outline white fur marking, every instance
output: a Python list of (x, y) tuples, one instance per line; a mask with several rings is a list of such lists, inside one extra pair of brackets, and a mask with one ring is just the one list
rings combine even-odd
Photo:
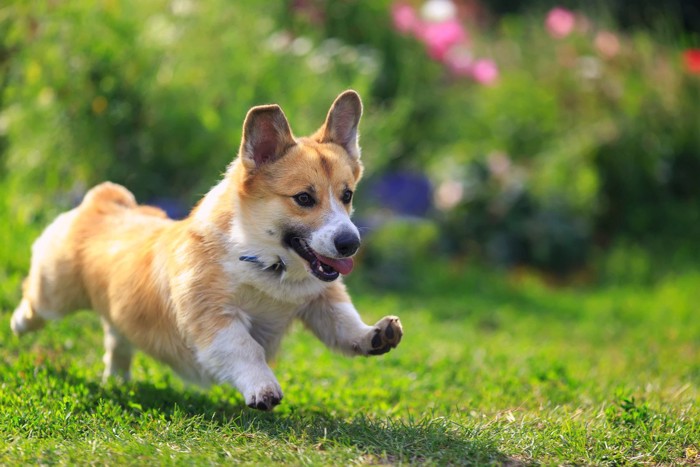
[(195, 217), (198, 223), (202, 223), (208, 225), (211, 223), (211, 219), (215, 217), (213, 214), (217, 206), (220, 202), (227, 189), (228, 180), (224, 178), (207, 193), (198, 208), (195, 214)]
[(350, 231), (354, 233), (359, 237), (359, 232), (356, 226), (352, 222), (349, 215), (341, 203), (335, 197), (332, 186), (329, 190), (330, 209), (325, 218), (325, 222), (322, 227), (312, 233), (309, 244), (312, 249), (322, 255), (329, 257), (336, 258), (341, 257), (336, 248), (334, 240), (341, 231)]
[(218, 332), (209, 346), (196, 352), (196, 359), (206, 371), (209, 378), (215, 382), (232, 384), (244, 395), (248, 404), (257, 395), (266, 391), (276, 392), (281, 398), (281, 389), (274, 375), (265, 360), (265, 350), (251, 336), (249, 332), (249, 324), (239, 319), (234, 319), (230, 325)]

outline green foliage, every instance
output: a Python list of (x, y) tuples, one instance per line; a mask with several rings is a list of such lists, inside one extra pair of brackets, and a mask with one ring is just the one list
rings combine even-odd
[(435, 223), (426, 220), (416, 219), (391, 219), (373, 231), (370, 237), (371, 241), (363, 248), (360, 261), (368, 269), (364, 278), (375, 285), (391, 288), (410, 288), (421, 276), (424, 265), (434, 261), (440, 252), (440, 233)]
[[(322, 73), (310, 65), (315, 51), (301, 41), (293, 52), (270, 18), (283, 9), (281, 4), (263, 5), (258, 2), (151, 2), (147, 4), (125, 0), (97, 3), (88, 1), (65, 4), (27, 4), (16, 2), (4, 7), (4, 44), (10, 59), (5, 68), (4, 108), (3, 115), (8, 146), (3, 156), (2, 178), (16, 178), (20, 184), (59, 193), (81, 192), (87, 186), (106, 178), (128, 185), (140, 199), (175, 196), (190, 202), (207, 190), (237, 153), (243, 118), (252, 105), (276, 101), (286, 108), (295, 130), (301, 134), (313, 131), (323, 122), (327, 108), (340, 90), (352, 87), (364, 92), (372, 78), (372, 69), (361, 68), (357, 60), (336, 67), (336, 59)], [(69, 196), (64, 205), (74, 202)]]
[[(376, 1), (370, 9), (362, 2), (311, 2), (290, 19), (290, 27), (327, 36), (337, 36), (350, 43), (368, 43), (381, 52), (382, 64), (372, 94), (394, 112), (383, 113), (364, 130), (369, 137), (371, 167), (427, 169), (435, 184), (460, 183), (464, 192), (461, 202), (440, 217), (453, 245), (460, 251), (480, 252), (500, 264), (528, 263), (560, 273), (580, 267), (588, 261), (594, 240), (605, 240), (622, 234), (650, 240), (662, 227), (664, 236), (690, 238), (699, 234), (700, 190), (691, 176), (700, 169), (700, 129), (696, 112), (700, 104), (700, 78), (684, 68), (678, 43), (685, 41), (674, 17), (659, 14), (651, 28), (620, 31), (611, 22), (612, 12), (599, 5), (582, 7), (573, 32), (564, 39), (553, 39), (544, 29), (544, 1), (530, 6), (531, 11), (517, 16), (504, 16), (488, 30), (470, 23), (474, 54), (492, 56), (501, 70), (497, 83), (483, 87), (450, 74), (440, 63), (430, 60), (419, 42), (391, 30), (386, 15), (377, 14), (378, 4), (388, 11), (391, 5)], [(493, 160), (506, 160), (504, 167)]]
[[(655, 42), (647, 31), (615, 36), (620, 44), (616, 56), (605, 56), (595, 47), (595, 34), (606, 27), (594, 24), (590, 33), (577, 33), (562, 41), (554, 41), (540, 29), (522, 27), (522, 18), (505, 19), (499, 35), (491, 43), (503, 68), (500, 82), (491, 88), (474, 90), (464, 105), (473, 107), (472, 120), (459, 121), (461, 141), (450, 146), (433, 164), (437, 179), (459, 181), (470, 191), (456, 211), (447, 215), (448, 225), (458, 240), (465, 224), (478, 223), (490, 225), (477, 239), (483, 246), (501, 237), (514, 237), (502, 249), (524, 248), (527, 252), (516, 259), (559, 271), (582, 265), (592, 237), (605, 238), (623, 233), (648, 238), (650, 230), (658, 234), (660, 225), (667, 236), (688, 236), (697, 234), (696, 212), (700, 202), (699, 185), (689, 183), (688, 174), (695, 173), (700, 162), (700, 128), (697, 117), (700, 80), (687, 74), (677, 62), (678, 51)], [(454, 171), (454, 167), (485, 167), (485, 182), (473, 181), (473, 170)], [(502, 170), (492, 161), (500, 159), (508, 161)], [(542, 232), (534, 240), (527, 230)]]
[[(310, 133), (320, 124), (331, 100), (342, 88), (357, 88), (367, 104), (362, 127), (363, 158), (370, 174), (399, 168), (426, 171), (438, 188), (448, 182), (462, 186), (463, 197), (436, 217), (456, 252), (479, 252), (500, 264), (531, 264), (559, 272), (576, 269), (589, 260), (593, 240), (605, 242), (621, 234), (644, 238), (650, 230), (668, 237), (699, 235), (700, 190), (692, 175), (700, 169), (700, 130), (696, 113), (700, 102), (700, 79), (683, 68), (678, 36), (669, 17), (665, 29), (617, 31), (603, 8), (581, 21), (570, 36), (557, 41), (545, 33), (542, 4), (531, 12), (469, 27), (474, 55), (492, 57), (500, 68), (499, 80), (486, 87), (451, 74), (444, 65), (429, 58), (422, 43), (396, 32), (391, 21), (391, 2), (224, 2), (112, 1), (97, 2), (43, 3), (11, 2), (0, 10), (0, 178), (9, 196), (36, 218), (52, 197), (56, 209), (73, 205), (89, 185), (108, 178), (129, 186), (143, 202), (174, 197), (188, 207), (208, 189), (235, 155), (245, 114), (251, 105), (278, 101), (285, 109), (297, 134)], [(600, 47), (601, 33), (609, 47)]]

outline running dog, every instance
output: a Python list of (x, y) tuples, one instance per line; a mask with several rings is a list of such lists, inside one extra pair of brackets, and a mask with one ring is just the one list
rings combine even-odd
[(295, 318), (300, 320), (327, 346), (348, 355), (382, 355), (398, 345), (404, 333), (398, 317), (386, 316), (371, 327), (363, 322), (353, 305), (340, 276), (349, 274), (361, 240), (357, 227), (350, 221), (353, 193), (363, 172), (357, 133), (363, 105), (357, 92), (345, 91), (335, 99), (320, 130), (308, 137), (294, 137), (282, 108), (276, 105), (252, 107), (245, 119), (239, 152), (220, 182), (210, 190), (185, 219), (176, 222), (156, 207), (138, 205), (132, 193), (120, 185), (105, 182), (89, 190), (79, 206), (58, 216), (33, 244), (30, 270), (23, 286), (23, 298), (12, 316), (11, 327), (17, 335), (40, 329), (47, 320), (59, 319), (79, 309), (91, 309), (100, 314), (104, 330), (104, 378), (117, 377), (128, 379), (133, 351), (137, 347), (173, 368), (183, 378), (200, 384), (227, 383), (240, 390), (248, 407), (269, 411), (283, 399), (282, 390), (267, 362), (275, 355), (283, 335)]

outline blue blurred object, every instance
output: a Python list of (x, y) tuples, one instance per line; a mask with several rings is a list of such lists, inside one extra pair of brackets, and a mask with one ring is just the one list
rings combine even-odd
[(426, 217), (432, 206), (432, 187), (430, 182), (424, 174), (406, 171), (398, 171), (384, 174), (369, 182), (368, 192), (375, 202), (382, 207), (390, 209), (399, 215), (421, 217)]
[(189, 209), (179, 200), (172, 198), (153, 198), (146, 203), (146, 204), (158, 207), (164, 210), (170, 218), (178, 220), (186, 217), (189, 213)]

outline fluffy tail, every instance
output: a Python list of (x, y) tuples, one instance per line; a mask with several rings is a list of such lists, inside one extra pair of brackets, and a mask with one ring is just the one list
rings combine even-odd
[(90, 189), (86, 194), (81, 205), (82, 206), (98, 209), (101, 213), (108, 213), (112, 212), (116, 209), (135, 209), (140, 214), (156, 217), (164, 218), (168, 218), (167, 213), (160, 208), (154, 206), (144, 205), (138, 205), (134, 196), (131, 192), (121, 185), (110, 182), (104, 182)]
[(104, 182), (89, 190), (86, 194), (81, 205), (83, 206), (94, 207), (110, 210), (110, 208), (137, 208), (137, 203), (133, 194), (123, 186), (110, 182)]

